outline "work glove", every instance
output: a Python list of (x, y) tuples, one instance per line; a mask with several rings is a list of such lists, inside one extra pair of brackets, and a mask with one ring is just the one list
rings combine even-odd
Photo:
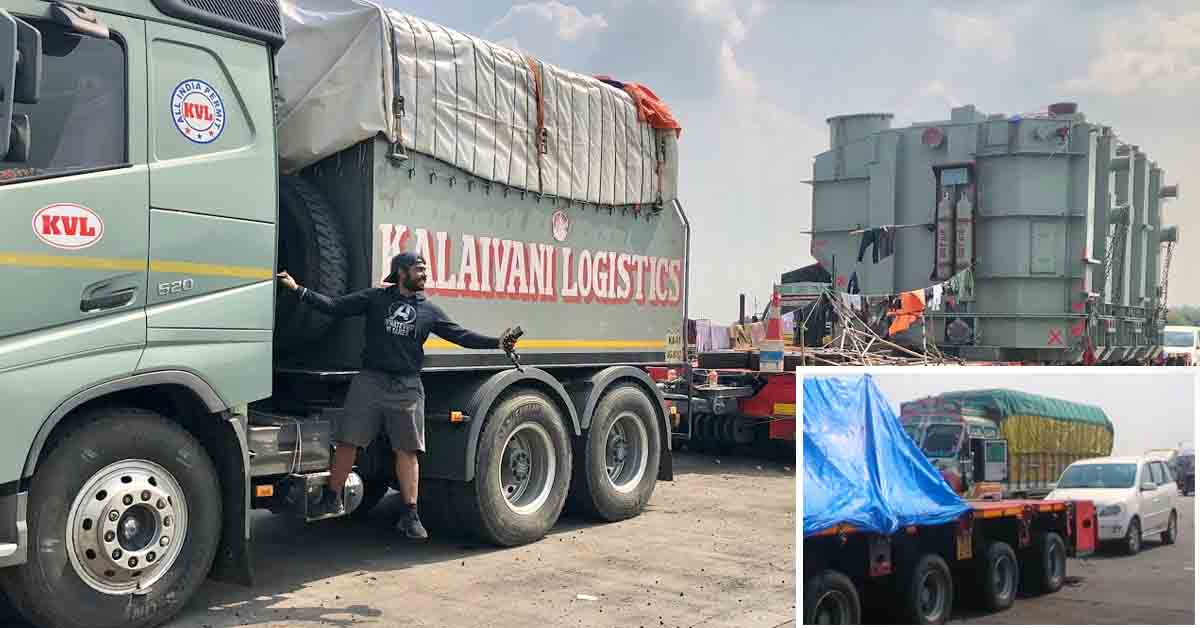
[(502, 348), (505, 352), (510, 353), (514, 351), (516, 346), (517, 341), (523, 332), (519, 326), (506, 329), (500, 338)]

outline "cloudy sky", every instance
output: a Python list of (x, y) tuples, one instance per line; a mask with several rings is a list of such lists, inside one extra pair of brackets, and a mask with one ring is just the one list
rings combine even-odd
[(898, 414), (901, 402), (951, 391), (984, 388), (1006, 388), (1100, 406), (1114, 425), (1114, 455), (1136, 455), (1155, 448), (1175, 448), (1182, 442), (1195, 444), (1196, 375), (1176, 369), (1116, 369), (1108, 367), (1063, 369), (1030, 367), (982, 367), (961, 369), (938, 369), (936, 376), (925, 372), (916, 377), (910, 368), (872, 373), (877, 385), (888, 398), (893, 411)]
[(727, 322), (737, 316), (737, 294), (743, 291), (764, 303), (778, 274), (811, 262), (808, 237), (812, 192), (802, 181), (811, 177), (813, 157), (828, 148), (826, 117), (859, 112), (892, 112), (894, 126), (949, 118), (950, 107), (972, 103), (983, 112), (1009, 114), (1042, 110), (1051, 102), (1075, 101), (1088, 119), (1111, 125), (1123, 140), (1137, 144), (1167, 171), (1167, 182), (1181, 184), (1180, 199), (1166, 204), (1165, 221), (1180, 226), (1182, 244), (1174, 255), (1170, 302), (1200, 304), (1200, 281), (1182, 269), (1200, 266), (1200, 203), (1200, 173), (1196, 149), (1200, 141), (1200, 5), (1193, 0), (1116, 1), (1095, 0), (976, 2), (827, 2), (823, 0), (551, 0), (543, 2), (384, 0), (388, 4), (455, 29), (504, 43), (571, 70), (646, 84), (667, 102), (682, 125), (680, 194), (694, 226), (691, 315)]

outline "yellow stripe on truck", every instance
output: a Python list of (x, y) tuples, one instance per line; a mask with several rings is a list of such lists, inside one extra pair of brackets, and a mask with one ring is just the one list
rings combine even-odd
[(773, 409), (773, 414), (779, 416), (795, 416), (795, 403), (775, 403)]
[(143, 260), (68, 256), (0, 253), (0, 265), (40, 268), (88, 269), (95, 270), (137, 271), (145, 269), (147, 263)]
[(183, 274), (190, 275), (213, 276), (264, 280), (273, 278), (274, 274), (269, 268), (196, 263), (186, 262), (152, 261), (149, 269), (154, 272)]
[[(666, 347), (665, 341), (645, 340), (520, 340), (517, 349), (661, 349)], [(425, 348), (446, 349), (457, 349), (462, 348), (457, 345), (441, 339), (431, 338), (424, 344)]]
[[(0, 265), (41, 268), (129, 271), (145, 270), (147, 265), (144, 260), (125, 258), (103, 258), (79, 256), (0, 253)], [(271, 268), (154, 260), (149, 263), (149, 269), (154, 272), (266, 280), (272, 278), (274, 274)]]

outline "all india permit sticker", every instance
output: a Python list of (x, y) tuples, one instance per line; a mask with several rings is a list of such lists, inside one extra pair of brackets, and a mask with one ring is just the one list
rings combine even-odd
[(209, 144), (219, 138), (224, 129), (226, 123), (224, 103), (220, 95), (214, 87), (205, 81), (197, 79), (189, 79), (181, 82), (173, 91), (171, 98), (171, 108), (172, 118), (176, 127), (185, 138), (194, 143), (201, 144)]

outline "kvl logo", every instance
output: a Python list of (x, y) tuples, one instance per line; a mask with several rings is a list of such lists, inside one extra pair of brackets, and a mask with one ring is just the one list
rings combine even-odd
[(183, 102), (183, 113), (184, 117), (193, 120), (203, 122), (213, 122), (214, 118), (208, 105), (192, 102)]
[(100, 216), (92, 210), (81, 205), (70, 203), (58, 203), (43, 208), (34, 214), (32, 227), (35, 234), (41, 241), (56, 248), (71, 250), (85, 249), (93, 245), (103, 237), (104, 223)]

